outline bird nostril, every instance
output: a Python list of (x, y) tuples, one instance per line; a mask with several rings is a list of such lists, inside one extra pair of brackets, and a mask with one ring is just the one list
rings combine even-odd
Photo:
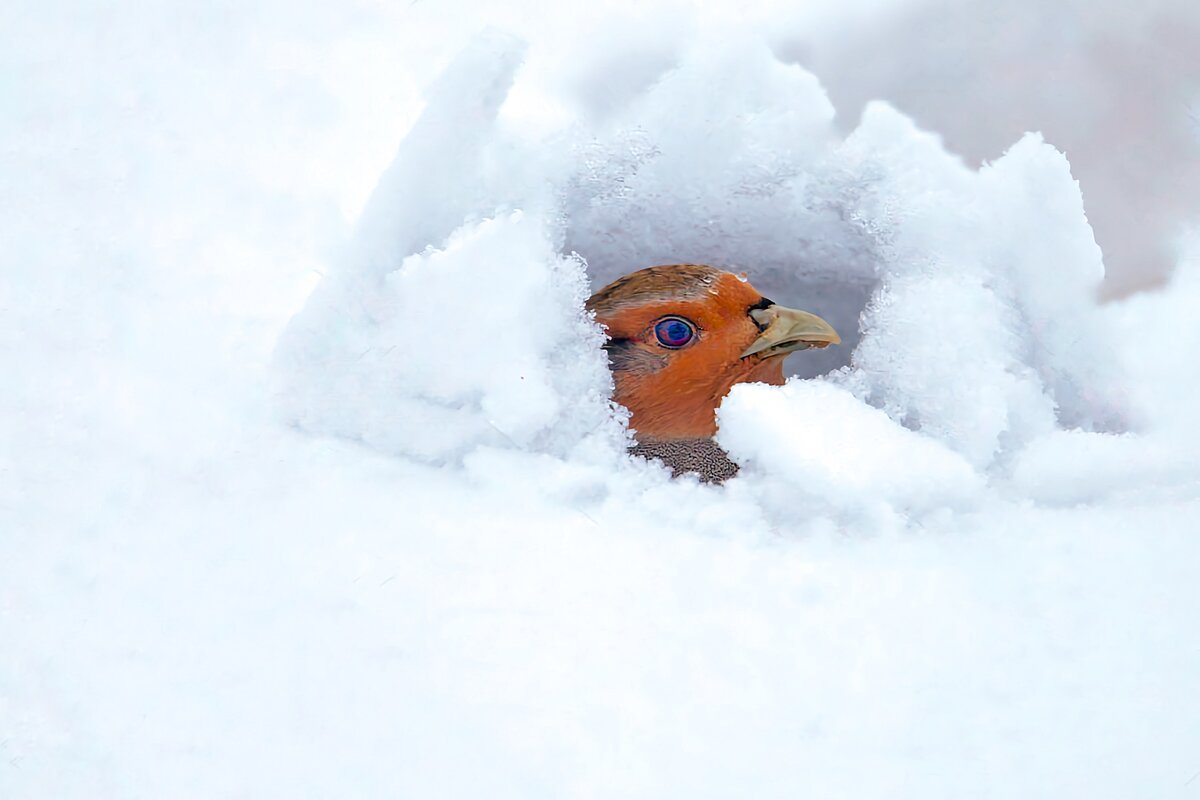
[(761, 333), (767, 330), (776, 318), (776, 313), (772, 310), (766, 307), (756, 307), (749, 310), (749, 315)]
[(774, 301), (762, 296), (759, 301), (747, 309), (747, 313), (750, 317), (757, 327), (760, 333), (765, 331), (774, 317), (766, 310), (775, 305)]

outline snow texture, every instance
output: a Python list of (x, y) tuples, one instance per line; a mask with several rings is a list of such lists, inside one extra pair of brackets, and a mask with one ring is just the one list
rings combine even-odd
[[(1128, 426), (1111, 335), (1101, 321), (1097, 295), (1104, 268), (1065, 157), (1032, 134), (994, 163), (973, 172), (890, 106), (871, 104), (855, 132), (841, 141), (833, 129), (834, 111), (813, 75), (779, 61), (763, 43), (735, 37), (701, 38), (680, 55), (678, 65), (596, 125), (582, 117), (568, 133), (523, 142), (518, 131), (496, 131), (496, 118), (525, 46), (520, 41), (490, 32), (467, 48), (428, 93), (427, 106), (368, 203), (354, 247), (289, 329), (282, 350), (290, 375), (284, 391), (294, 420), (305, 429), (354, 437), (391, 452), (427, 459), (459, 458), (475, 446), (509, 444), (561, 455), (605, 425), (608, 382), (597, 356), (597, 336), (579, 316), (585, 262), (596, 285), (651, 263), (696, 262), (749, 271), (769, 297), (820, 312), (847, 334), (841, 351), (792, 358), (805, 373), (845, 366), (830, 377), (898, 422), (956, 451), (979, 471), (1008, 462), (1021, 447), (1060, 428), (1121, 432)], [(721, 417), (725, 430), (742, 426), (744, 417), (732, 408)], [(503, 337), (502, 352), (479, 340)], [(753, 458), (755, 449), (739, 438), (738, 450)], [(760, 449), (776, 446), (771, 436), (759, 436)]]
[[(1066, 156), (1033, 133), (975, 169), (886, 101), (869, 103), (858, 120), (841, 119), (816, 76), (779, 53), (788, 23), (834, 24), (776, 7), (772, 34), (707, 5), (573, 12), (529, 7), (269, 4), (234, 8), (76, 9), (78, 18), (28, 8), (4, 27), (0, 61), (9, 73), (0, 138), (0, 366), (9, 377), (0, 415), (0, 797), (1047, 797), (1200, 797), (1200, 433), (1193, 402), (1200, 385), (1200, 243), (1183, 241), (1170, 283), (1114, 304), (1098, 302), (1105, 269)], [(638, 266), (684, 260), (743, 270), (768, 297), (831, 319), (846, 345), (791, 357), (786, 386), (738, 385), (719, 409), (720, 441), (744, 468), (724, 486), (709, 486), (624, 454), (629, 437), (584, 300), (591, 289)], [(888, 6), (861, 0), (841, 15)]]

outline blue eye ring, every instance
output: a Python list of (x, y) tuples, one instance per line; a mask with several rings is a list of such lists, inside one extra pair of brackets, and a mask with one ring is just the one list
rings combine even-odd
[(679, 349), (688, 345), (695, 336), (695, 326), (689, 321), (683, 318), (674, 316), (669, 316), (661, 319), (655, 323), (654, 328), (655, 336), (660, 345), (669, 349)]

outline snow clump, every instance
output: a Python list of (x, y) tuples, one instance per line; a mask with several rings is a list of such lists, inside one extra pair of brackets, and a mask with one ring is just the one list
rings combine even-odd
[(429, 106), (372, 197), (352, 246), (281, 338), (278, 355), (285, 381), (281, 396), (289, 417), (301, 428), (355, 438), (382, 450), (430, 461), (456, 460), (478, 446), (511, 446), (564, 455), (590, 438), (624, 440), (610, 401), (611, 383), (602, 349), (603, 333), (579, 312), (588, 293), (581, 259), (556, 251), (554, 226), (547, 216), (511, 208), (529, 196), (489, 200), (485, 162), (497, 146), (487, 135), (519, 59), (520, 43), (496, 33), (478, 38), (431, 90)]

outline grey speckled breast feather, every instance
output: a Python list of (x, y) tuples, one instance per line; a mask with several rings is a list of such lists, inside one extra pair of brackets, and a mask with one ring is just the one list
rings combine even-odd
[(628, 451), (632, 454), (646, 458), (659, 459), (672, 470), (673, 476), (677, 476), (691, 472), (698, 473), (702, 481), (708, 483), (720, 483), (736, 475), (739, 469), (738, 465), (731, 461), (727, 453), (711, 438), (682, 440), (658, 441), (637, 444)]

